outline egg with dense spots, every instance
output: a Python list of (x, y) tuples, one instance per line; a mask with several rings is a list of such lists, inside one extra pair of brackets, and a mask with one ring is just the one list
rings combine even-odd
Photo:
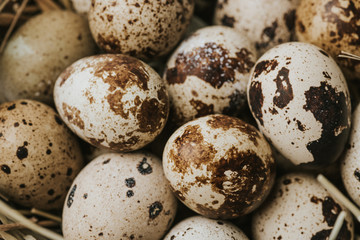
[(245, 123), (239, 119), (221, 114), (214, 114), (193, 120), (180, 127), (169, 139), (165, 147), (163, 157), (163, 164), (165, 175), (169, 181), (172, 189), (181, 201), (195, 212), (210, 218), (232, 219), (249, 213), (261, 204), (271, 189), (275, 176), (275, 165), (271, 150), (269, 145), (259, 131), (254, 127)]
[[(42, 209), (55, 209), (59, 210), (63, 205), (67, 191), (76, 175), (80, 170), (83, 164), (80, 148), (76, 138), (67, 127), (57, 120), (59, 116), (52, 108), (42, 103), (31, 100), (18, 100), (0, 105), (0, 118), (4, 121), (0, 121), (0, 160), (1, 164), (0, 179), (0, 192), (8, 197), (12, 201), (26, 207), (34, 207)], [(14, 122), (19, 123), (14, 126)]]
[(194, 8), (194, 0), (182, 0), (162, 1), (158, 0), (146, 1), (125, 1), (117, 0), (109, 1), (93, 0), (88, 15), (90, 28), (94, 38), (99, 47), (109, 53), (120, 53), (134, 56), (138, 58), (150, 60), (168, 54), (176, 45), (180, 40), (190, 22)]
[(171, 120), (179, 126), (186, 122), (198, 117), (216, 113), (222, 113), (235, 116), (238, 115), (246, 104), (246, 88), (250, 71), (256, 60), (256, 53), (255, 46), (241, 33), (231, 28), (223, 26), (212, 26), (198, 30), (182, 43), (169, 59), (167, 63), (164, 78), (169, 93), (172, 109), (175, 111)]
[(92, 145), (117, 151), (131, 151), (139, 149), (155, 139), (165, 125), (169, 111), (169, 99), (163, 80), (153, 69), (143, 62), (132, 57), (118, 54), (105, 54), (84, 58), (74, 63), (60, 75), (55, 85), (54, 96), (56, 106), (62, 119), (78, 136)]
[(174, 219), (177, 207), (177, 202), (175, 197), (171, 191), (164, 175), (160, 159), (151, 154), (143, 152), (135, 153), (107, 153), (99, 156), (90, 162), (79, 174), (74, 181), (63, 209), (62, 227), (65, 239), (97, 239), (101, 235), (110, 239), (161, 239), (170, 226)]
[(313, 45), (305, 43), (293, 42), (283, 44), (273, 48), (264, 54), (256, 63), (252, 71), (248, 87), (248, 101), (251, 111), (257, 122), (259, 128), (281, 154), (296, 165), (304, 165), (308, 167), (319, 167), (328, 165), (336, 160), (343, 150), (349, 134), (351, 119), (351, 108), (349, 91), (343, 74), (333, 59), (321, 49)]
[(314, 176), (303, 173), (294, 173), (285, 175), (278, 179), (272, 192), (266, 202), (253, 214), (252, 224), (253, 240), (272, 239), (293, 239), (295, 235), (300, 239), (309, 239), (313, 240), (328, 239), (334, 227), (337, 218), (341, 211), (346, 211), (347, 215), (338, 235), (337, 239), (347, 240), (354, 239), (354, 225), (352, 216), (338, 201), (332, 198), (325, 188), (320, 185)]

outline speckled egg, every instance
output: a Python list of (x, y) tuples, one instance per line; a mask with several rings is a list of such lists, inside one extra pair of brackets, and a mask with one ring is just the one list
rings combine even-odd
[(189, 38), (180, 45), (167, 62), (166, 69), (164, 76), (174, 114), (172, 121), (179, 125), (195, 118), (215, 113), (222, 113), (232, 115), (237, 115), (246, 103), (246, 88), (251, 68), (254, 64), (256, 60), (256, 52), (255, 48), (245, 36), (232, 28), (223, 26), (210, 26), (198, 30)]
[(344, 156), (341, 161), (341, 176), (346, 189), (351, 198), (360, 206), (360, 159), (359, 161), (360, 150), (359, 146), (360, 140), (360, 105), (358, 105), (355, 110), (352, 117), (352, 127), (350, 136), (349, 140), (349, 144)]
[(87, 239), (141, 239), (155, 240), (160, 239), (170, 227), (176, 214), (177, 202), (171, 191), (164, 175), (160, 159), (150, 154), (144, 153), (129, 153), (125, 154), (117, 153), (104, 154), (96, 158), (83, 169), (75, 179), (69, 192), (63, 209), (62, 228), (65, 239)]
[(187, 206), (194, 211), (204, 216), (212, 218), (229, 219), (238, 217), (247, 214), (260, 205), (270, 191), (275, 175), (275, 165), (269, 144), (257, 129), (236, 118), (219, 114), (215, 114), (199, 118), (189, 122), (179, 128), (169, 139), (165, 147), (163, 157), (163, 164), (165, 175), (178, 198)]
[(186, 219), (182, 221), (173, 227), (165, 237), (164, 240), (197, 240), (201, 239), (214, 240), (224, 239), (241, 240), (248, 240), (245, 234), (236, 226), (229, 222), (218, 220), (209, 219), (201, 216), (195, 216)]
[(190, 21), (194, 8), (194, 0), (176, 0), (170, 1), (156, 0), (148, 1), (150, 0), (141, 1), (137, 0), (129, 1), (125, 1), (117, 0), (111, 1), (93, 0), (88, 16), (90, 28), (94, 38), (100, 48), (111, 53), (122, 53), (144, 59), (152, 59), (156, 57), (165, 55), (171, 51), (179, 41), (184, 33)]
[(0, 105), (0, 192), (14, 202), (27, 207), (33, 207), (41, 209), (60, 209), (63, 205), (67, 192), (73, 180), (82, 167), (83, 162), (80, 148), (76, 138), (61, 120), (57, 113), (50, 107), (37, 101), (29, 100), (18, 100)]
[(342, 205), (332, 198), (329, 194), (317, 181), (312, 175), (297, 173), (292, 173), (281, 177), (277, 182), (271, 194), (267, 200), (253, 216), (252, 224), (253, 240), (270, 239), (328, 239), (338, 215), (343, 210), (347, 211), (347, 215), (338, 237), (336, 239), (350, 240), (354, 238), (354, 229), (352, 215)]
[(297, 9), (296, 32), (297, 38), (301, 41), (312, 43), (322, 48), (336, 59), (340, 65), (344, 67), (345, 73), (349, 72), (349, 77), (360, 77), (360, 62), (353, 60), (336, 58), (341, 51), (349, 52), (360, 56), (360, 2), (355, 0), (342, 1), (336, 0), (303, 0)]
[(4, 95), (6, 100), (10, 101), (23, 98), (38, 100), (49, 104), (53, 104), (53, 87), (58, 76), (65, 68), (78, 59), (91, 55), (95, 53), (95, 45), (90, 32), (87, 21), (80, 16), (72, 12), (66, 11), (51, 11), (40, 14), (29, 20), (17, 30), (7, 44), (3, 53), (0, 57), (0, 87), (0, 94)]
[(267, 50), (281, 43), (290, 41), (292, 37), (295, 23), (295, 11), (300, 1), (301, 0), (275, 0), (271, 1), (265, 0), (219, 0), (215, 10), (214, 23), (217, 24), (233, 27), (238, 30), (246, 32), (248, 37), (253, 40), (260, 55), (264, 53)]
[(314, 168), (328, 165), (339, 157), (345, 146), (350, 130), (351, 114), (350, 97), (346, 81), (340, 69), (332, 58), (323, 50), (313, 45), (307, 43), (293, 42), (277, 46), (265, 53), (256, 63), (251, 74), (248, 89), (248, 102), (253, 115), (261, 132), (271, 141), (273, 145), (283, 156), (291, 161), (296, 165), (303, 165)]
[(57, 109), (61, 117), (71, 130), (84, 140), (97, 147), (102, 147), (117, 151), (130, 151), (139, 149), (153, 140), (162, 130), (167, 120), (169, 109), (169, 101), (164, 82), (160, 76), (150, 67), (141, 61), (129, 56), (117, 54), (104, 54), (81, 59), (70, 66), (60, 75), (56, 82), (54, 90), (54, 98)]

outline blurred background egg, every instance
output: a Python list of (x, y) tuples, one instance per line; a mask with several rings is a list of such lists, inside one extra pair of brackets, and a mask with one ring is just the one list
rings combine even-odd
[(336, 0), (302, 0), (296, 12), (297, 17), (296, 24), (296, 34), (299, 41), (309, 42), (318, 46), (325, 50), (333, 57), (334, 57), (343, 68), (345, 73), (349, 78), (360, 77), (360, 62), (354, 60), (337, 58), (341, 51), (345, 51), (353, 54), (360, 55), (360, 2), (355, 0), (340, 1)]
[(29, 100), (18, 100), (0, 105), (0, 165), (1, 169), (0, 174), (0, 192), (14, 202), (26, 207), (34, 207), (47, 210), (59, 210), (63, 205), (67, 193), (73, 180), (83, 165), (83, 161), (80, 148), (76, 138), (61, 120), (58, 114), (50, 107), (37, 101)]
[(163, 240), (197, 240), (201, 239), (214, 240), (224, 239), (243, 240), (248, 240), (245, 234), (237, 227), (232, 223), (220, 220), (216, 220), (210, 219), (200, 216), (194, 216), (183, 220), (172, 228), (167, 234)]
[(275, 0), (271, 1), (265, 0), (219, 0), (216, 6), (214, 20), (214, 24), (229, 26), (246, 33), (249, 38), (253, 41), (260, 56), (267, 50), (281, 43), (288, 42), (292, 39), (295, 21), (295, 12), (300, 0)]
[(94, 38), (99, 47), (105, 51), (111, 53), (120, 53), (129, 55), (148, 60), (165, 55), (171, 51), (180, 40), (190, 22), (194, 8), (194, 1), (190, 0), (182, 0), (164, 1), (160, 0), (144, 1), (123, 1), (119, 0), (109, 1), (93, 0), (88, 16), (91, 31)]
[(354, 228), (352, 216), (339, 202), (332, 198), (329, 194), (317, 181), (314, 176), (308, 174), (298, 173), (294, 173), (285, 175), (278, 179), (273, 190), (266, 202), (257, 210), (253, 216), (252, 222), (253, 240), (272, 239), (328, 239), (338, 216), (342, 210), (346, 210), (347, 214), (337, 239), (345, 239), (349, 240), (354, 239)]
[(143, 152), (126, 154), (114, 153), (103, 154), (92, 161), (81, 171), (74, 181), (69, 192), (63, 209), (62, 228), (65, 239), (121, 239), (135, 239), (154, 240), (161, 239), (165, 233), (169, 229), (176, 214), (177, 202), (169, 187), (164, 175), (160, 159), (148, 153)]
[(167, 86), (173, 111), (172, 120), (175, 124), (180, 125), (195, 118), (215, 113), (222, 113), (237, 116), (246, 104), (246, 88), (250, 70), (256, 60), (256, 51), (254, 46), (245, 36), (234, 29), (223, 26), (212, 26), (200, 29), (195, 32), (179, 46), (169, 59), (167, 63), (165, 72), (163, 77)]
[(95, 45), (90, 32), (87, 21), (80, 16), (70, 11), (50, 11), (38, 15), (32, 18), (19, 28), (9, 41), (0, 57), (0, 93), (4, 96), (7, 101), (10, 101), (22, 98), (34, 99), (49, 104), (53, 104), (53, 90), (55, 82), (59, 74), (67, 67), (75, 61), (86, 56), (95, 54)]
[(129, 56), (118, 54), (105, 54), (84, 58), (72, 64), (57, 79), (54, 91), (54, 98), (57, 109), (60, 115), (69, 128), (81, 138), (94, 146), (105, 148), (116, 151), (131, 151), (139, 149), (154, 140), (157, 135), (161, 132), (167, 120), (169, 109), (169, 101), (164, 82), (160, 76), (149, 66), (141, 61)]
[(275, 165), (270, 146), (256, 128), (236, 118), (219, 114), (215, 114), (199, 118), (191, 121), (182, 126), (171, 135), (165, 147), (163, 155), (163, 164), (165, 175), (177, 197), (187, 206), (194, 211), (206, 217), (218, 219), (233, 219), (249, 213), (259, 206), (270, 192), (275, 176)]
[(248, 87), (248, 100), (249, 106), (260, 130), (280, 153), (296, 165), (303, 165), (311, 167), (324, 167), (338, 159), (344, 148), (350, 131), (351, 115), (351, 106), (349, 92), (346, 81), (340, 69), (334, 60), (323, 50), (311, 44), (295, 42), (280, 44), (266, 52), (256, 63), (252, 71)]

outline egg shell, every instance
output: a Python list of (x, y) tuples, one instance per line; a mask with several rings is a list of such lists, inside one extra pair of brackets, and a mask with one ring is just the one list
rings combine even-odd
[(251, 74), (248, 89), (248, 100), (249, 106), (260, 130), (280, 153), (296, 165), (304, 165), (315, 168), (328, 165), (339, 157), (346, 143), (349, 134), (351, 119), (351, 108), (349, 92), (346, 81), (340, 69), (332, 58), (320, 48), (307, 43), (292, 42), (283, 44), (273, 48), (264, 54), (256, 63)]
[(358, 105), (355, 110), (352, 117), (352, 127), (347, 149), (341, 161), (341, 176), (345, 187), (348, 193), (353, 200), (356, 204), (360, 205), (360, 162), (359, 158), (360, 150), (359, 146), (360, 138), (360, 105)]
[(328, 192), (318, 183), (314, 176), (302, 173), (290, 173), (278, 179), (272, 192), (264, 204), (253, 214), (252, 224), (253, 240), (270, 239), (328, 239), (338, 215), (343, 209), (347, 214), (344, 223), (337, 239), (354, 239), (354, 233), (353, 220), (350, 213), (342, 205), (332, 198)]
[(190, 0), (183, 0), (165, 1), (161, 0), (143, 1), (136, 0), (130, 1), (125, 1), (117, 0), (111, 1), (93, 0), (88, 16), (90, 28), (94, 38), (100, 48), (111, 53), (122, 53), (148, 60), (157, 57), (165, 55), (171, 51), (180, 40), (190, 22), (194, 8), (194, 1)]
[(275, 165), (269, 144), (256, 128), (243, 122), (239, 119), (219, 114), (215, 114), (199, 118), (189, 122), (179, 128), (169, 139), (165, 147), (163, 157), (163, 164), (165, 175), (178, 198), (187, 206), (194, 211), (204, 216), (212, 218), (231, 219), (247, 214), (260, 205), (270, 191), (275, 175)]
[(232, 28), (223, 26), (210, 26), (198, 30), (189, 38), (180, 45), (167, 62), (164, 78), (166, 83), (174, 113), (173, 121), (180, 125), (195, 118), (215, 113), (223, 113), (231, 115), (237, 115), (246, 103), (246, 88), (250, 70), (256, 60), (256, 51), (254, 45), (242, 34)]
[(267, 50), (279, 44), (290, 41), (292, 37), (295, 23), (295, 11), (300, 1), (301, 0), (275, 0), (271, 1), (265, 0), (254, 0), (250, 1), (244, 0), (219, 0), (215, 10), (214, 23), (218, 25), (223, 25), (233, 27), (238, 30), (246, 32), (248, 37), (253, 40), (260, 56)]
[(61, 209), (63, 205), (67, 192), (73, 180), (82, 167), (83, 162), (80, 148), (76, 138), (61, 120), (58, 114), (50, 107), (37, 101), (29, 100), (18, 100), (0, 105), (0, 165), (1, 169), (0, 174), (0, 192), (16, 203), (28, 207), (33, 207), (46, 210), (53, 209)]
[(360, 2), (352, 0), (345, 1), (331, 0), (303, 0), (297, 9), (296, 31), (296, 35), (299, 41), (308, 42), (317, 45), (326, 51), (337, 60), (349, 77), (360, 77), (360, 65), (359, 61), (348, 59), (337, 58), (341, 51), (345, 51), (356, 55), (360, 55), (360, 13)]
[(169, 109), (169, 101), (165, 85), (161, 77), (150, 67), (141, 61), (126, 55), (114, 54), (106, 54), (88, 57), (80, 60), (71, 65), (59, 76), (54, 89), (54, 98), (57, 109), (60, 115), (69, 128), (85, 141), (97, 147), (107, 148), (116, 151), (131, 151), (139, 149), (153, 140), (162, 130), (167, 120)]
[(92, 38), (87, 21), (80, 16), (70, 11), (50, 11), (38, 15), (30, 19), (22, 26), (18, 29), (9, 41), (6, 46), (3, 53), (0, 57), (0, 87), (1, 85), (0, 94), (4, 94), (6, 101), (11, 101), (22, 98), (33, 99), (49, 104), (53, 104), (53, 90), (55, 82), (58, 76), (65, 68), (78, 59), (94, 54), (96, 46)]
[(224, 239), (243, 240), (248, 240), (245, 234), (236, 226), (229, 222), (218, 220), (209, 219), (201, 216), (195, 216), (185, 219), (173, 227), (165, 237), (164, 240), (179, 240), (177, 239), (186, 240), (197, 240), (201, 239), (214, 240)]
[(110, 153), (101, 155), (88, 164), (79, 174), (74, 181), (69, 193), (63, 210), (62, 227), (65, 239), (146, 239), (153, 240), (160, 239), (170, 227), (176, 214), (177, 202), (169, 187), (164, 175), (160, 159), (150, 154), (144, 153)]
[(87, 14), (89, 12), (91, 5), (91, 1), (89, 0), (71, 0), (72, 4), (73, 7), (76, 12), (80, 14)]

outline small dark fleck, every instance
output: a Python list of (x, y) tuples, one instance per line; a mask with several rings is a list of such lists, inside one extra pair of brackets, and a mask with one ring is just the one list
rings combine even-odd
[(72, 174), (73, 170), (72, 168), (68, 168), (67, 171), (66, 175), (69, 176), (73, 175)]
[(150, 219), (154, 219), (160, 214), (163, 209), (163, 207), (161, 203), (157, 201), (155, 202), (149, 206), (149, 217)]
[(77, 187), (76, 183), (71, 190), (71, 191), (68, 197), (67, 204), (68, 208), (70, 208), (74, 200), (73, 197), (74, 199), (75, 192)]
[(51, 150), (49, 148), (46, 152), (47, 155), (50, 155), (51, 154)]
[(224, 223), (220, 221), (218, 221), (216, 222), (220, 225), (224, 225)]
[(4, 165), (1, 166), (1, 169), (4, 173), (9, 174), (11, 173), (11, 170), (9, 166), (4, 164)]
[(108, 164), (109, 163), (111, 159), (108, 159), (106, 160), (101, 164)]
[(101, 232), (97, 235), (99, 236), (103, 236), (103, 232)]
[(16, 121), (14, 124), (14, 127), (18, 127), (19, 125), (18, 121), (17, 123)]
[(128, 190), (126, 194), (129, 199), (131, 197), (134, 196), (134, 192), (132, 190)]
[(135, 186), (136, 183), (134, 178), (127, 178), (126, 180), (125, 178), (125, 183), (127, 187), (131, 188)]
[(151, 174), (152, 173), (152, 169), (151, 165), (147, 163), (147, 159), (144, 157), (140, 163), (138, 164), (137, 168), (139, 172), (143, 175)]
[(54, 190), (52, 189), (51, 188), (48, 192), (48, 195), (53, 195), (54, 194)]
[(20, 102), (21, 105), (27, 105), (28, 103), (24, 101)]
[(9, 111), (15, 109), (16, 105), (17, 104), (13, 104), (6, 109), (9, 110)]
[(360, 170), (358, 168), (354, 171), (354, 175), (356, 179), (360, 182)]
[(329, 55), (323, 50), (319, 50), (319, 52), (327, 57), (329, 57)]
[(25, 188), (27, 186), (24, 184), (20, 184), (19, 187), (21, 188)]
[(22, 147), (18, 147), (16, 154), (19, 159), (21, 160), (27, 157), (28, 155), (28, 151), (26, 147), (24, 146), (20, 146)]
[(285, 179), (284, 181), (283, 179), (283, 184), (286, 185), (288, 185), (292, 182), (291, 179)]
[(88, 195), (86, 192), (83, 196), (84, 199), (87, 199)]

